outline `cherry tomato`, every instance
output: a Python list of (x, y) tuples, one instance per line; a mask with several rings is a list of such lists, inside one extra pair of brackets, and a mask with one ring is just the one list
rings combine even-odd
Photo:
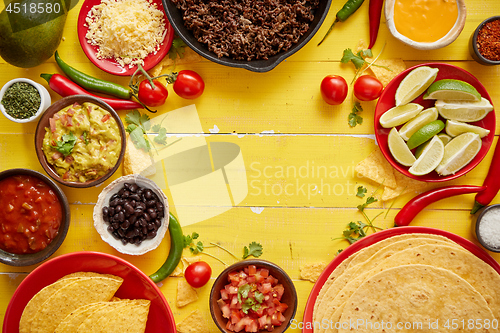
[(197, 98), (201, 96), (205, 88), (205, 84), (203, 80), (199, 74), (193, 71), (189, 70), (181, 70), (178, 74), (173, 86), (174, 92), (182, 98), (189, 99), (193, 99)]
[(331, 105), (338, 105), (342, 103), (346, 99), (348, 92), (348, 87), (347, 83), (343, 77), (336, 75), (327, 75), (322, 81), (320, 87), (321, 93), (323, 98), (325, 102)]
[(184, 275), (188, 283), (194, 288), (199, 288), (205, 285), (209, 280), (211, 276), (211, 272), (212, 272), (211, 268), (207, 263), (202, 261), (198, 261), (189, 265), (186, 269)]
[(155, 89), (153, 89), (149, 81), (147, 79), (142, 81), (139, 85), (138, 95), (138, 99), (143, 103), (148, 106), (154, 107), (164, 105), (165, 101), (168, 96), (168, 91), (162, 83), (157, 80), (153, 80), (154, 86), (155, 84)]
[(381, 95), (383, 88), (383, 84), (376, 78), (372, 76), (368, 75), (363, 75), (358, 78), (355, 82), (353, 87), (354, 89), (354, 93), (355, 97), (361, 101), (371, 101), (377, 99)]

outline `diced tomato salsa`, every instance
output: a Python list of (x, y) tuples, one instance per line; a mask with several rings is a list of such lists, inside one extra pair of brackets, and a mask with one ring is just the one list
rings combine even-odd
[(269, 270), (264, 268), (258, 268), (254, 265), (250, 265), (241, 271), (231, 272), (228, 276), (228, 283), (220, 292), (222, 297), (217, 301), (224, 317), (228, 319), (226, 329), (236, 332), (257, 332), (260, 330), (272, 331), (275, 326), (279, 326), (286, 320), (283, 314), (289, 305), (281, 302), (282, 297), (284, 293), (284, 288), (275, 277), (269, 274)]
[(0, 248), (10, 253), (21, 254), (34, 253), (42, 250), (57, 236), (60, 225), (62, 221), (62, 208), (58, 198), (51, 188), (43, 181), (35, 177), (24, 175), (18, 175), (9, 177), (0, 181)]

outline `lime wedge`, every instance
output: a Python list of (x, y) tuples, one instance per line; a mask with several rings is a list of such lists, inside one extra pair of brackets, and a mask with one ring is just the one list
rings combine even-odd
[(400, 106), (396, 106), (388, 110), (380, 117), (379, 121), (382, 127), (387, 128), (398, 126), (405, 123), (419, 114), (423, 110), (423, 106), (414, 103), (410, 103)]
[(439, 134), (438, 135), (438, 136), (443, 142), (445, 146), (452, 140), (452, 137), (446, 134), (442, 133), (441, 133)]
[(432, 138), (440, 132), (445, 128), (445, 124), (440, 120), (435, 120), (425, 125), (418, 130), (411, 136), (407, 142), (408, 147), (410, 150), (415, 148)]
[(421, 66), (409, 72), (407, 76), (402, 80), (396, 91), (395, 98), (396, 106), (404, 105), (412, 101), (424, 92), (432, 83), (436, 78), (439, 70), (437, 68), (433, 68), (426, 66)]
[(396, 128), (394, 126), (389, 133), (388, 138), (388, 146), (391, 153), (395, 160), (399, 163), (405, 166), (412, 166), (416, 159), (406, 144), (406, 143), (401, 137)]
[(452, 100), (454, 101), (436, 100), (435, 106), (439, 112), (442, 117), (446, 119), (450, 119), (463, 122), (473, 122), (478, 121), (484, 118), (489, 112), (493, 110), (492, 104), (485, 98), (481, 98), (480, 101), (460, 101)]
[(477, 90), (470, 84), (466, 82), (460, 80), (450, 79), (444, 79), (435, 82), (431, 84), (423, 98), (426, 99), (451, 100), (481, 101), (481, 96)]
[(481, 148), (482, 144), (480, 136), (476, 133), (466, 132), (454, 138), (445, 146), (443, 159), (442, 160), (436, 169), (439, 174), (444, 176), (454, 174), (465, 166), (477, 155)]
[(400, 128), (399, 133), (402, 138), (407, 141), (415, 132), (428, 123), (434, 121), (438, 119), (438, 112), (436, 108), (430, 108), (420, 112), (417, 116), (406, 123)]
[(447, 120), (445, 129), (446, 133), (452, 137), (455, 137), (463, 133), (468, 132), (476, 133), (477, 134), (482, 138), (486, 136), (490, 133), (490, 131), (482, 127), (469, 124), (452, 120)]
[(442, 141), (436, 136), (434, 136), (429, 143), (425, 148), (420, 156), (413, 164), (408, 171), (412, 174), (418, 176), (427, 174), (433, 171), (439, 164), (442, 160), (444, 155), (444, 145)]

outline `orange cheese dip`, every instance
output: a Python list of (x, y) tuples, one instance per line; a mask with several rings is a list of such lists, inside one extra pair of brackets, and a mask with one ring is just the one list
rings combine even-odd
[(458, 8), (456, 0), (396, 0), (394, 8), (394, 21), (397, 31), (408, 38), (416, 42), (420, 42), (429, 43), (434, 42), (445, 36), (452, 28), (457, 20), (458, 16)]

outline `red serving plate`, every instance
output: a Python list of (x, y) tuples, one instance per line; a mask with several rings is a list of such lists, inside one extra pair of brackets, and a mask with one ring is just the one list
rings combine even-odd
[(173, 315), (165, 297), (153, 281), (139, 269), (121, 258), (108, 254), (96, 252), (74, 252), (57, 257), (44, 263), (32, 271), (21, 283), (16, 290), (7, 308), (3, 324), (3, 333), (19, 333), (19, 323), (23, 310), (32, 297), (43, 288), (69, 273), (88, 271), (106, 274), (111, 274), (124, 278), (123, 283), (115, 294), (118, 298), (131, 299), (149, 299), (151, 303), (145, 333), (176, 333), (176, 328)]
[(319, 277), (310, 294), (305, 308), (303, 320), (303, 328), (302, 332), (307, 333), (313, 333), (313, 310), (318, 294), (332, 272), (342, 261), (364, 248), (387, 238), (403, 234), (414, 233), (422, 233), (438, 235), (446, 237), (460, 245), (494, 268), (500, 275), (500, 264), (493, 259), (486, 251), (470, 241), (462, 237), (447, 231), (427, 227), (413, 226), (403, 226), (380, 231), (370, 235), (356, 242), (348, 247), (331, 261)]
[[(111, 74), (123, 76), (131, 75), (136, 71), (137, 67), (136, 65), (131, 68), (122, 66), (112, 59), (98, 59), (96, 55), (99, 48), (88, 43), (85, 36), (88, 31), (88, 28), (85, 24), (85, 20), (89, 11), (92, 7), (101, 3), (101, 0), (85, 0), (79, 13), (77, 28), (78, 36), (82, 49), (91, 62), (99, 68)], [(174, 31), (165, 14), (165, 22), (167, 32), (158, 52), (154, 54), (152, 53), (145, 58), (143, 68), (147, 71), (157, 65), (167, 54), (170, 49), (174, 36)], [(164, 11), (162, 0), (152, 0), (152, 2), (156, 4), (158, 9)]]
[[(482, 139), (482, 146), (479, 152), (471, 162), (453, 175), (441, 176), (434, 171), (426, 175), (418, 176), (413, 175), (408, 172), (408, 168), (398, 163), (393, 157), (388, 147), (388, 134), (392, 128), (384, 128), (380, 125), (379, 120), (383, 113), (395, 106), (395, 93), (400, 83), (407, 74), (412, 70), (421, 66), (427, 66), (440, 69), (435, 81), (443, 79), (455, 79), (467, 82), (474, 86), (481, 95), (493, 104), (492, 100), (485, 88), (472, 74), (458, 67), (452, 65), (441, 63), (425, 63), (410, 68), (402, 72), (389, 83), (384, 90), (376, 105), (374, 125), (376, 138), (381, 151), (390, 164), (400, 172), (407, 176), (417, 180), (432, 182), (439, 182), (446, 181), (457, 178), (467, 173), (477, 166), (486, 155), (493, 142), (495, 131), (496, 122), (495, 111), (489, 112), (487, 116), (480, 121), (471, 123), (472, 125), (476, 125), (490, 130), (490, 133)], [(422, 94), (412, 102), (422, 105), (426, 109), (434, 106), (435, 100), (424, 100)], [(442, 117), (438, 118), (446, 122)]]

